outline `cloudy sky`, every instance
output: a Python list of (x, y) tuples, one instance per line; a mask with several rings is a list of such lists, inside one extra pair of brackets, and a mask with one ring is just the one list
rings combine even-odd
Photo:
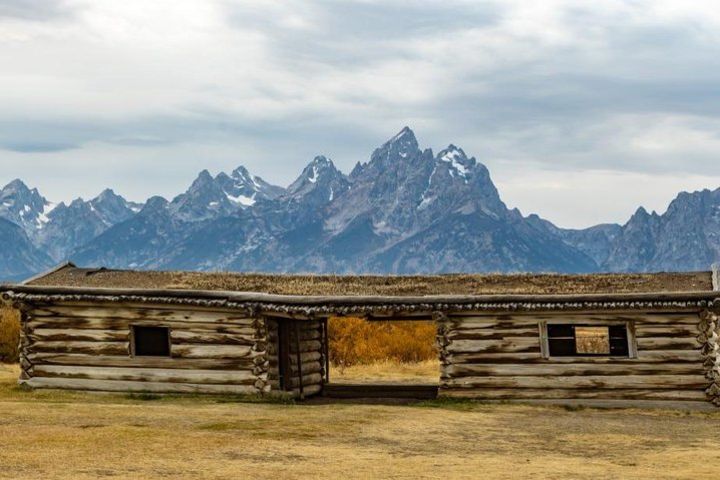
[(315, 154), (325, 154), (347, 173), (357, 161), (366, 161), (373, 149), (406, 125), (414, 129), (422, 146), (438, 150), (453, 142), (487, 165), (507, 205), (539, 214), (562, 226), (582, 227), (601, 222), (624, 222), (639, 205), (662, 212), (678, 191), (720, 187), (720, 10), (714, 2), (683, 0), (526, 1), (256, 0), (0, 0), (0, 182), (19, 177), (54, 201), (93, 196), (107, 186), (136, 201), (157, 193), (171, 198), (185, 189), (201, 169), (228, 171), (241, 164), (271, 182), (286, 186)]

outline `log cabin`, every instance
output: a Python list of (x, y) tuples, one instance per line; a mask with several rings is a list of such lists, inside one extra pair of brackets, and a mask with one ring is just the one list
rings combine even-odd
[(352, 316), (374, 321), (403, 320), (435, 320), (437, 327), (437, 345), (440, 362), (437, 391), (440, 396), (495, 401), (546, 402), (615, 405), (667, 405), (720, 406), (720, 296), (717, 271), (681, 273), (562, 275), (556, 274), (393, 276), (326, 276), (137, 271), (79, 268), (69, 263), (25, 282), (1, 287), (3, 299), (21, 311), (20, 383), (29, 387), (119, 392), (134, 392), (281, 395), (304, 398), (321, 394), (329, 383), (328, 318)]

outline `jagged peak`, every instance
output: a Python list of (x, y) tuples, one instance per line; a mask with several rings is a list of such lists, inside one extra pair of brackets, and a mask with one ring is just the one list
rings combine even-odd
[(333, 161), (323, 155), (318, 155), (314, 157), (315, 158), (311, 161), (310, 165), (317, 165), (330, 166), (334, 167)]
[(395, 145), (411, 146), (414, 150), (418, 148), (418, 143), (415, 134), (409, 127), (405, 126), (402, 130), (383, 144), (383, 147), (389, 147)]
[(162, 209), (167, 208), (170, 202), (162, 196), (154, 196), (149, 198), (142, 209), (140, 213), (157, 211)]
[(121, 197), (111, 188), (105, 188), (96, 198), (96, 199), (109, 198), (114, 198)]
[(387, 143), (391, 143), (399, 141), (404, 139), (407, 140), (416, 140), (415, 134), (411, 128), (405, 125), (395, 136), (390, 139)]
[(359, 175), (362, 171), (363, 169), (363, 165), (362, 163), (358, 161), (355, 165), (351, 172), (349, 176), (352, 179)]
[(649, 214), (645, 208), (644, 206), (639, 206), (641, 207), (638, 207), (633, 215), (634, 216), (649, 216)]
[(345, 176), (337, 169), (332, 161), (323, 155), (319, 155), (314, 158), (303, 170), (301, 174), (287, 189), (287, 194), (292, 196), (300, 192), (306, 193), (315, 187), (313, 185), (318, 183), (325, 184), (333, 179), (341, 179), (346, 182)]
[(437, 162), (441, 162), (447, 164), (451, 174), (453, 176), (457, 175), (467, 181), (469, 170), (473, 168), (477, 163), (474, 157), (468, 158), (463, 149), (458, 147), (451, 143), (448, 147), (440, 151), (435, 158)]
[(25, 190), (30, 191), (29, 187), (20, 179), (16, 178), (4, 186), (2, 190), (10, 189), (15, 190)]
[(248, 183), (254, 183), (254, 177), (250, 173), (246, 167), (241, 165), (232, 171), (231, 176), (234, 179), (239, 179), (244, 181)]
[(202, 179), (203, 181), (207, 180), (211, 180), (213, 179), (210, 173), (207, 169), (203, 169), (198, 175), (198, 180)]

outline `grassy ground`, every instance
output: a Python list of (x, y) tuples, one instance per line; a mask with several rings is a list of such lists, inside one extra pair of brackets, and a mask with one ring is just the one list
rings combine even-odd
[(439, 361), (436, 359), (413, 363), (399, 362), (388, 360), (365, 365), (354, 365), (349, 367), (341, 368), (331, 364), (330, 373), (331, 382), (342, 383), (399, 383), (422, 384), (435, 384), (439, 383), (440, 370)]
[(49, 478), (77, 479), (94, 478), (261, 478), (484, 478), (663, 479), (670, 478), (715, 479), (720, 439), (720, 413), (622, 410), (569, 410), (551, 407), (430, 402), (407, 406), (270, 404), (240, 403), (229, 398), (169, 397), (152, 400), (126, 396), (42, 391), (28, 392), (15, 387), (16, 367), (0, 367), (0, 478), (24, 479)]

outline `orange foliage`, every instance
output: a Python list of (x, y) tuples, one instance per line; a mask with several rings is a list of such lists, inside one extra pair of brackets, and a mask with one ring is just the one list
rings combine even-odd
[(18, 361), (18, 350), (20, 334), (20, 321), (19, 312), (3, 306), (0, 310), (0, 362), (12, 363)]
[(438, 358), (435, 343), (436, 328), (434, 322), (416, 321), (371, 322), (360, 318), (345, 317), (330, 319), (328, 329), (330, 361), (334, 364), (343, 367), (361, 364), (368, 364), (380, 361), (393, 361), (410, 363)]

